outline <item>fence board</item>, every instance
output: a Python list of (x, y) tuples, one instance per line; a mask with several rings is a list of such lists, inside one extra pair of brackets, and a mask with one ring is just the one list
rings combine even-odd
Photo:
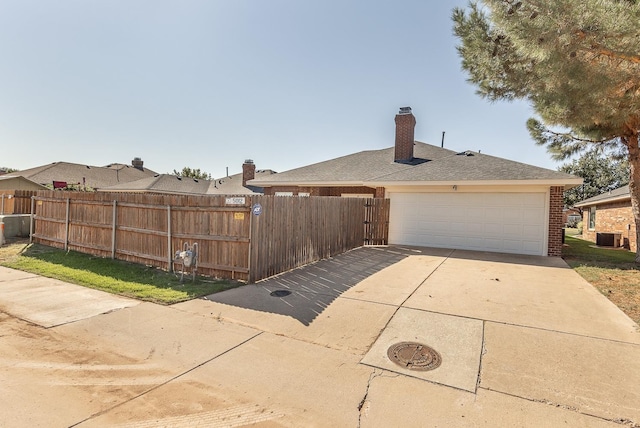
[[(186, 245), (198, 243), (198, 273), (209, 276), (254, 281), (367, 244), (387, 244), (389, 200), (328, 197), (310, 197), (244, 196), (244, 205), (226, 205), (226, 195), (201, 196), (39, 191), (35, 197), (35, 218), (34, 241), (48, 245), (75, 250), (103, 257), (113, 257), (127, 261), (155, 266), (170, 270), (174, 253)], [(261, 215), (254, 215), (251, 210), (252, 204), (262, 205)], [(69, 222), (66, 221), (67, 198), (69, 201)]]

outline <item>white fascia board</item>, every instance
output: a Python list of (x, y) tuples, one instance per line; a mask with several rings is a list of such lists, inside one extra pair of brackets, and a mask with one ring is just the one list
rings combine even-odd
[(581, 202), (574, 205), (574, 207), (580, 207), (598, 205), (608, 203), (616, 202), (620, 201), (629, 200), (631, 199), (629, 194), (608, 198), (604, 198), (596, 201), (588, 202)]
[(369, 181), (362, 184), (369, 187), (381, 187), (390, 188), (394, 187), (427, 186), (453, 186), (451, 185), (466, 186), (553, 186), (574, 187), (583, 183), (582, 177), (570, 180), (497, 180), (467, 181), (463, 180), (457, 181), (453, 180), (443, 181), (402, 181), (380, 182)]
[(370, 185), (362, 181), (331, 181), (303, 182), (299, 181), (291, 182), (282, 181), (278, 182), (268, 181), (260, 181), (248, 180), (247, 184), (258, 187), (274, 187), (278, 186), (297, 187), (339, 187), (362, 186), (371, 187)]

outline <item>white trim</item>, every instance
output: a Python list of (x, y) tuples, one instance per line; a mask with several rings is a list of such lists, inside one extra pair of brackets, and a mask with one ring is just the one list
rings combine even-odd
[(374, 194), (364, 193), (343, 193), (342, 192), (341, 197), (360, 198), (374, 198), (375, 196)]
[(348, 187), (352, 186), (377, 187), (393, 188), (397, 187), (446, 186), (458, 185), (471, 186), (489, 186), (493, 185), (512, 186), (525, 186), (529, 185), (546, 186), (563, 186), (566, 188), (571, 188), (583, 183), (583, 178), (575, 178), (573, 179), (554, 179), (510, 180), (472, 180), (468, 181), (462, 180), (432, 181), (328, 181), (271, 181), (249, 180), (248, 184), (261, 187), (291, 186), (300, 187)]
[(622, 195), (614, 197), (606, 198), (600, 200), (584, 203), (586, 202), (581, 202), (574, 205), (574, 207), (585, 207), (598, 205), (610, 203), (614, 202), (618, 202), (626, 200), (630, 200), (631, 198), (629, 194), (625, 194), (627, 195)]

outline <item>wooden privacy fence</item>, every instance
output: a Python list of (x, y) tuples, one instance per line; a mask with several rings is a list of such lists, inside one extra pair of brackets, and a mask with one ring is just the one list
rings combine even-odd
[(39, 191), (33, 199), (35, 224), (32, 239), (43, 244), (172, 270), (175, 251), (183, 248), (184, 244), (198, 243), (198, 273), (214, 277), (237, 279), (253, 282), (366, 244), (387, 244), (389, 201), (384, 199), (364, 199), (329, 197), (232, 196), (220, 195), (201, 196)]
[(2, 190), (0, 193), (0, 215), (23, 214), (29, 214), (31, 207), (31, 197), (37, 194), (37, 191), (27, 190)]

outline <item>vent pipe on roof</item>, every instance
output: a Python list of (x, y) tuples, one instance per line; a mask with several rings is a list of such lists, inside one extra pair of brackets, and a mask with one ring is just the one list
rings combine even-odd
[(445, 147), (444, 146), (445, 132), (445, 131), (442, 132), (441, 148)]

